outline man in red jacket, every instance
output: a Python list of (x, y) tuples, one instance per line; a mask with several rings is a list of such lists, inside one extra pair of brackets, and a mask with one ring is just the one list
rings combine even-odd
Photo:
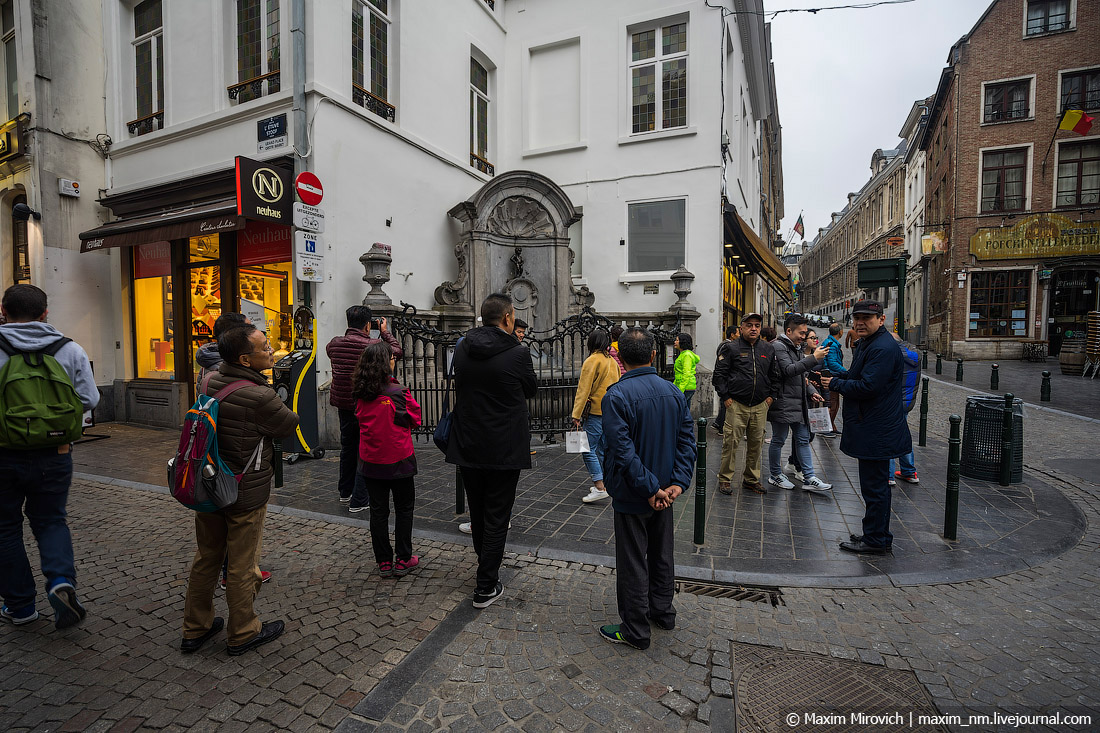
[[(356, 475), (359, 441), (359, 427), (355, 412), (356, 399), (353, 395), (353, 376), (361, 354), (368, 345), (383, 341), (389, 345), (396, 359), (403, 359), (403, 352), (396, 338), (388, 331), (386, 317), (373, 322), (371, 309), (364, 305), (353, 305), (346, 310), (348, 328), (345, 335), (333, 338), (326, 347), (332, 374), (330, 390), (330, 405), (337, 408), (339, 417), (341, 449), (338, 489), (340, 502), (350, 503), (354, 492), (358, 496), (356, 503), (366, 505), (366, 493)], [(369, 333), (376, 322), (380, 338), (372, 338)]]

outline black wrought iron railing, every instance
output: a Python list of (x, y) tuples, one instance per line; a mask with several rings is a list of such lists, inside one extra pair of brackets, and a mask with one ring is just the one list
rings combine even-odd
[(134, 135), (142, 135), (155, 130), (163, 129), (164, 111), (162, 108), (161, 110), (128, 122), (126, 124), (129, 134)]
[(479, 156), (475, 153), (471, 152), (471, 165), (475, 166), (480, 171), (488, 175), (493, 176), (495, 175), (495, 167), (490, 162)]
[(353, 101), (357, 104), (377, 115), (391, 122), (395, 122), (396, 107), (382, 98), (376, 96), (364, 88), (358, 85), (353, 83)]
[(267, 85), (266, 93), (270, 94), (280, 91), (280, 71), (276, 70), (238, 83), (227, 87), (227, 93), (230, 100), (248, 101), (263, 96), (265, 81)]

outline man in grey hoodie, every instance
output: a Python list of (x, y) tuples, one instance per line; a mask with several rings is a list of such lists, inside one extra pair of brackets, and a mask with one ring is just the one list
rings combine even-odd
[[(37, 542), (49, 600), (55, 611), (55, 626), (60, 629), (79, 624), (87, 613), (75, 594), (76, 574), (71, 536), (66, 521), (66, 504), (73, 471), (71, 443), (51, 448), (21, 450), (0, 446), (0, 595), (4, 602), (0, 615), (18, 626), (32, 622), (40, 616), (35, 606), (35, 583), (23, 544), (22, 527), (25, 512)], [(0, 303), (5, 321), (0, 327), (0, 334), (18, 352), (39, 352), (65, 337), (47, 322), (47, 295), (36, 286), (20, 284), (7, 288)], [(85, 410), (94, 409), (100, 398), (86, 353), (76, 342), (68, 341), (53, 356), (68, 376)], [(0, 347), (0, 370), (9, 359), (8, 353)]]
[(208, 371), (217, 370), (223, 360), (218, 350), (218, 338), (231, 328), (252, 324), (247, 316), (232, 312), (227, 312), (220, 315), (216, 320), (213, 327), (213, 334), (214, 340), (200, 347), (195, 353), (196, 362), (201, 369), (196, 384), (200, 383)]

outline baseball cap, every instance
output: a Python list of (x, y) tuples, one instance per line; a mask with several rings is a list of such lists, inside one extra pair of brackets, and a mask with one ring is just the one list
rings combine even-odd
[(852, 312), (853, 315), (862, 313), (878, 315), (883, 315), (884, 311), (881, 303), (873, 300), (859, 300), (854, 306)]
[(761, 314), (757, 313), (746, 313), (741, 320), (742, 323), (754, 319), (761, 321), (763, 324), (763, 318)]

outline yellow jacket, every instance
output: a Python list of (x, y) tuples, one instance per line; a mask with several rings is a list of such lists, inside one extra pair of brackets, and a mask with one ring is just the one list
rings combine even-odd
[(580, 419), (587, 403), (592, 402), (590, 414), (595, 415), (601, 415), (601, 401), (608, 387), (618, 381), (620, 375), (618, 365), (608, 354), (601, 352), (594, 352), (583, 362), (572, 413), (573, 419)]

